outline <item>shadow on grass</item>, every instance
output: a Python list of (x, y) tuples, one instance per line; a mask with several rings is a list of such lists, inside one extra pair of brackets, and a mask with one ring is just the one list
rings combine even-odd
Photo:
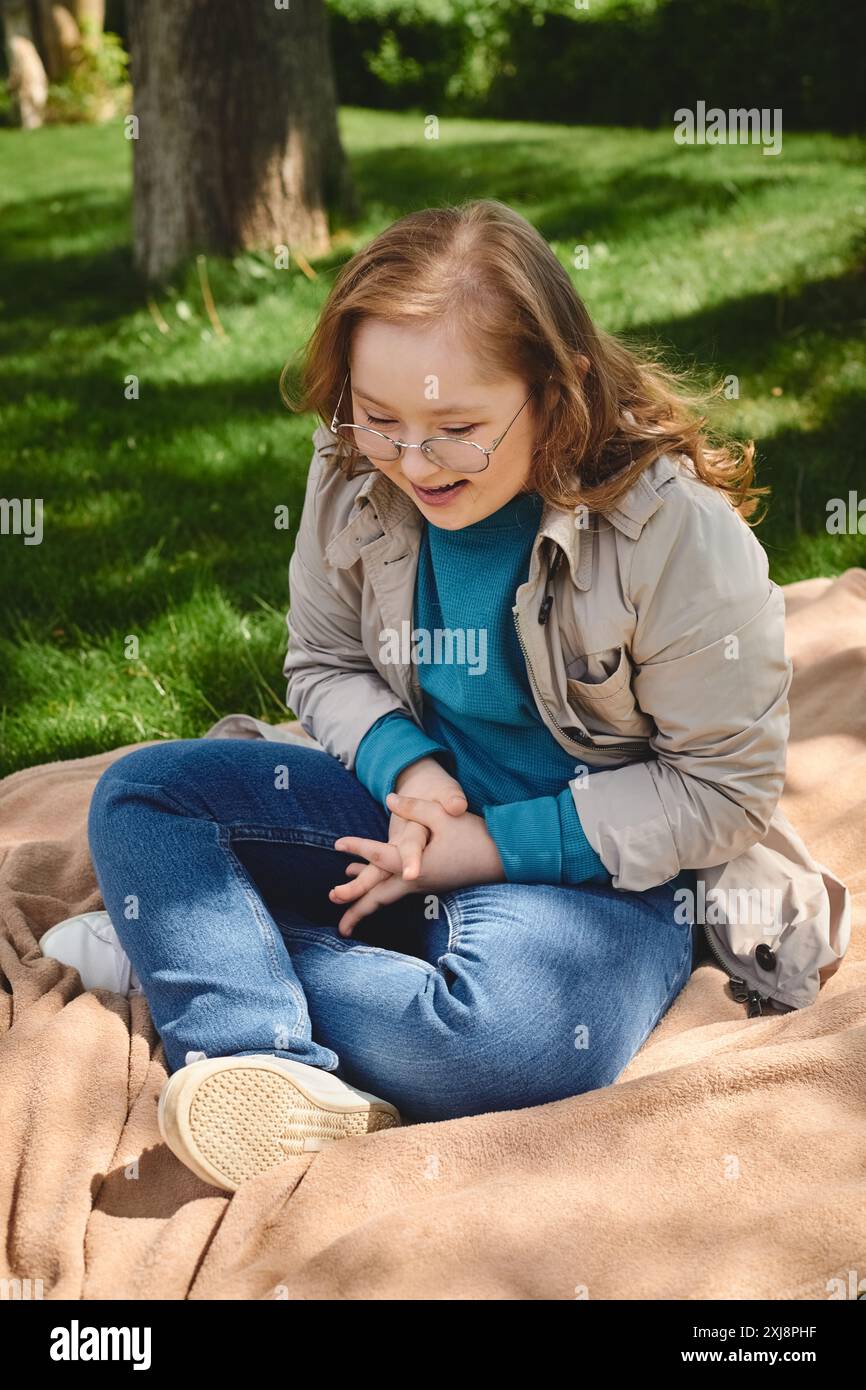
[[(423, 158), (415, 148), (402, 145), (355, 156), (352, 167), (362, 193), (393, 218), (418, 208), (477, 198), (493, 198), (532, 210), (531, 221), (548, 240), (572, 237), (577, 229), (591, 228), (597, 235), (628, 237), (647, 223), (687, 209), (707, 215), (730, 208), (750, 193), (768, 188), (767, 170), (731, 165), (727, 180), (690, 173), (681, 163), (676, 173), (669, 172), (672, 152), (648, 153), (637, 168), (621, 156), (608, 168), (600, 168), (592, 149), (599, 132), (574, 128), (563, 134), (561, 145), (544, 135), (501, 144), (494, 142), (463, 142), (453, 150), (431, 143)], [(771, 187), (796, 183), (796, 170), (786, 175), (774, 172)], [(586, 141), (586, 166), (580, 167), (581, 144)], [(637, 131), (636, 139), (647, 139), (646, 132)]]
[[(592, 161), (581, 171), (578, 155), (583, 134), (578, 128), (564, 137), (561, 154), (548, 135), (511, 141), (467, 142), (450, 149), (425, 147), (424, 158), (414, 146), (397, 145), (363, 153), (353, 158), (353, 170), (361, 193), (390, 219), (419, 208), (484, 196), (533, 207), (533, 220), (547, 239), (567, 238), (587, 228), (599, 235), (628, 237), (646, 223), (689, 208), (706, 215), (728, 208), (749, 191), (767, 187), (766, 176), (744, 168), (736, 171), (736, 183), (693, 177), (684, 170), (668, 173), (669, 153), (645, 157), (639, 173), (626, 164), (607, 173)], [(111, 324), (140, 308), (147, 292), (131, 261), (131, 209), (127, 193), (108, 194), (97, 188), (79, 188), (61, 198), (47, 197), (7, 206), (0, 229), (0, 259), (15, 270), (4, 292), (8, 322), (44, 318), (71, 324)], [(242, 303), (271, 293), (273, 285), (263, 278), (256, 287), (243, 286)], [(319, 262), (324, 272), (348, 259), (348, 251)], [(236, 277), (226, 277), (220, 288), (226, 297), (240, 288)], [(772, 188), (796, 179), (795, 174), (773, 177)], [(551, 196), (551, 188), (569, 186), (569, 196)]]

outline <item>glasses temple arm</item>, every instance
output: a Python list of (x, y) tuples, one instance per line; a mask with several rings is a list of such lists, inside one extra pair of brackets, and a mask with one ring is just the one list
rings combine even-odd
[(349, 376), (349, 372), (347, 372), (342, 384), (339, 398), (338, 398), (332, 418), (330, 428), (333, 431), (337, 422), (337, 417), (342, 399)]

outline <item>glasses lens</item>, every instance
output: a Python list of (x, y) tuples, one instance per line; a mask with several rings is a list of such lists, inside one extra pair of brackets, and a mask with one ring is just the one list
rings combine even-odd
[(425, 445), (423, 452), (433, 462), (447, 469), (459, 472), (475, 472), (484, 470), (488, 463), (487, 455), (468, 441), (454, 440), (446, 438), (438, 438)]
[(388, 440), (369, 428), (340, 424), (336, 432), (350, 444), (361, 455), (380, 461), (395, 461), (399, 456), (399, 449)]

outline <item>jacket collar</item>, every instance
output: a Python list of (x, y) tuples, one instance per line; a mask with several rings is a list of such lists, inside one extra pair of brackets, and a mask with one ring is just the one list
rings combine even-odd
[[(584, 526), (580, 524), (580, 509), (569, 510), (546, 503), (542, 514), (538, 535), (549, 539), (565, 553), (573, 581), (579, 589), (588, 589), (591, 584), (593, 546), (580, 543), (607, 522), (631, 539), (637, 538), (646, 522), (663, 502), (659, 487), (676, 473), (676, 466), (668, 456), (662, 456), (646, 467), (613, 508), (603, 514), (589, 513)], [(348, 523), (328, 544), (325, 557), (337, 568), (348, 568), (357, 561), (361, 547), (389, 535), (404, 545), (409, 539), (408, 531), (420, 532), (420, 513), (409, 497), (379, 471), (367, 476), (357, 491)]]

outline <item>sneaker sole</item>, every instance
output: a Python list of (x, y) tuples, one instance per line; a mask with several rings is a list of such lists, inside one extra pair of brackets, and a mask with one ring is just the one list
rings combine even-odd
[(234, 1192), (245, 1180), (259, 1175), (295, 1156), (319, 1149), (334, 1141), (401, 1126), (399, 1111), (389, 1103), (360, 1091), (348, 1092), (344, 1101), (316, 1095), (315, 1084), (299, 1080), (268, 1058), (249, 1057), (234, 1059), (211, 1059), (193, 1063), (174, 1072), (163, 1087), (157, 1114), (161, 1136), (175, 1156), (206, 1183)]

